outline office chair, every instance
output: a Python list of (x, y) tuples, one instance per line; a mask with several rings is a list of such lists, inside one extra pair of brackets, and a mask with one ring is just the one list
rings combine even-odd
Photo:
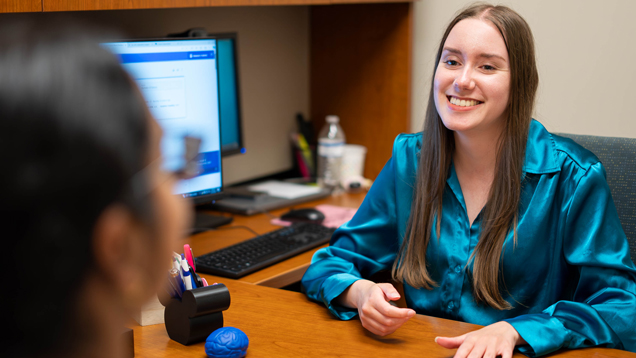
[(618, 214), (621, 223), (630, 245), (630, 253), (632, 260), (636, 263), (636, 138), (608, 137), (555, 133), (560, 136), (570, 138), (580, 145), (594, 153), (600, 160), (606, 169), (607, 179)]

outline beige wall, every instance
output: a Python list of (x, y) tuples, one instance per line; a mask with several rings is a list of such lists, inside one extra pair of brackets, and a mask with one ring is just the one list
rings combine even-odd
[(170, 33), (181, 32), (193, 27), (204, 27), (210, 32), (238, 32), (240, 81), (243, 121), (243, 136), (247, 153), (223, 158), (224, 184), (231, 184), (291, 169), (292, 165), (289, 132), (296, 128), (295, 117), (297, 111), (309, 115), (309, 9), (304, 6), (274, 6), (268, 7), (238, 7), (144, 10), (94, 11), (68, 13), (0, 14), (0, 20), (14, 18), (30, 18), (36, 20), (42, 17), (72, 16), (93, 23), (105, 24), (118, 29), (135, 38), (162, 37)]
[[(534, 34), (537, 53), (540, 81), (535, 117), (551, 131), (606, 136), (636, 137), (636, 17), (636, 1), (630, 0), (533, 0), (505, 0), (497, 3), (509, 6), (521, 14), (529, 24)], [(412, 132), (421, 130), (434, 62), (436, 48), (446, 26), (456, 12), (474, 1), (458, 0), (422, 0), (415, 3), (412, 105)]]

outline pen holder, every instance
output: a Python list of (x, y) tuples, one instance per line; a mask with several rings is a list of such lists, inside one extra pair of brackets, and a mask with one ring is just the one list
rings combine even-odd
[(222, 284), (216, 284), (214, 285), (188, 290), (184, 292), (181, 300), (174, 298), (169, 299), (169, 301), (164, 303), (166, 307), (164, 312), (165, 326), (168, 334), (171, 339), (184, 345), (189, 345), (193, 343), (204, 341), (208, 335), (217, 329), (223, 327), (223, 311), (229, 308), (230, 304), (230, 295), (226, 286)]

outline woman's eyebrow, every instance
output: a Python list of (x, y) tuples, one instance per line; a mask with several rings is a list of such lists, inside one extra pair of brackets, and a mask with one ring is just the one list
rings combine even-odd
[[(491, 59), (489, 58), (496, 58), (500, 59), (505, 62), (505, 58), (499, 55), (490, 53), (482, 53), (477, 56), (479, 57)], [(462, 56), (462, 52), (456, 49), (449, 47), (444, 47), (442, 52), (447, 52), (451, 53)]]

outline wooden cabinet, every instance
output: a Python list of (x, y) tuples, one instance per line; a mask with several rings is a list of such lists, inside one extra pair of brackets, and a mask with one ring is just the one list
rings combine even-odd
[(318, 128), (322, 127), (326, 115), (335, 114), (340, 116), (340, 122), (349, 143), (361, 144), (367, 147), (367, 157), (364, 173), (365, 177), (375, 179), (392, 153), (392, 145), (397, 134), (410, 131), (410, 81), (412, 5), (407, 3), (397, 4), (380, 4), (317, 6), (311, 8), (311, 26), (310, 93), (311, 117)]
[(43, 7), (42, 0), (0, 0), (0, 13), (26, 12), (39, 12), (43, 11)]

